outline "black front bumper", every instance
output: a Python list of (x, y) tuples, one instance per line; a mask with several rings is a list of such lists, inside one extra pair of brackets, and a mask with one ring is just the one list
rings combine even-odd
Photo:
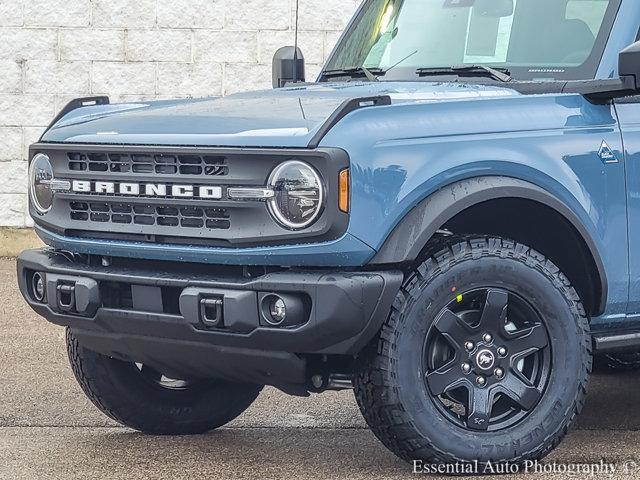
[[(77, 259), (68, 254), (48, 249), (25, 251), (18, 259), (18, 280), (22, 294), (33, 309), (52, 323), (72, 328), (84, 345), (105, 355), (152, 365), (169, 375), (214, 377), (276, 385), (299, 385), (307, 382), (306, 359), (310, 354), (355, 355), (372, 339), (386, 318), (403, 279), (400, 271), (359, 272), (299, 271), (286, 270), (268, 273), (252, 278), (240, 274), (192, 264), (169, 264), (129, 261), (125, 264), (106, 266), (97, 264), (84, 257)], [(284, 323), (276, 328), (267, 322), (267, 306), (275, 294), (292, 307)], [(32, 278), (36, 271), (44, 275), (47, 297), (39, 302), (34, 293)]]

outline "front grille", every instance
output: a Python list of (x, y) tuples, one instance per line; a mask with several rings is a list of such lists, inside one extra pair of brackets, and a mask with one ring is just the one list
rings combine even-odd
[(139, 153), (140, 154), (118, 153), (98, 153), (71, 152), (67, 154), (69, 171), (88, 172), (172, 175), (191, 175), (208, 177), (213, 176), (226, 176), (229, 172), (229, 167), (225, 156)]
[[(132, 145), (37, 144), (30, 149), (31, 158), (39, 153), (48, 154), (54, 169), (54, 178), (61, 181), (91, 183), (89, 189), (74, 188), (56, 193), (52, 209), (43, 216), (32, 210), (36, 223), (44, 229), (76, 238), (179, 245), (200, 245), (216, 248), (295, 244), (334, 240), (345, 233), (349, 216), (338, 212), (336, 201), (338, 197), (332, 189), (338, 184), (338, 172), (349, 166), (348, 157), (340, 150), (328, 151), (300, 149), (235, 148)], [(326, 186), (327, 205), (320, 219), (304, 231), (290, 231), (279, 225), (272, 216), (265, 201), (239, 200), (228, 195), (231, 188), (262, 188), (268, 185), (270, 174), (281, 163), (295, 159), (308, 162), (323, 176)], [(135, 189), (124, 193), (120, 188), (126, 184)], [(95, 188), (98, 181), (105, 187)], [(213, 192), (220, 193), (202, 194), (203, 190)], [(187, 190), (175, 190), (176, 186)]]
[(84, 222), (111, 223), (123, 225), (131, 224), (149, 226), (195, 228), (200, 229), (205, 228), (226, 230), (230, 228), (230, 216), (228, 210), (223, 208), (209, 208), (185, 206), (173, 206), (159, 205), (97, 202), (70, 202), (70, 220)]

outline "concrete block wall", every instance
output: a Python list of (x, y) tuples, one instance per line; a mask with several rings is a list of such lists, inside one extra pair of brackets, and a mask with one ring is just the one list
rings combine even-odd
[[(0, 0), (0, 227), (26, 227), (32, 224), (27, 213), (27, 146), (36, 141), (55, 114), (72, 98), (90, 95), (109, 95), (114, 103), (160, 98), (216, 96), (252, 89), (269, 88), (271, 80), (271, 60), (276, 48), (293, 43), (293, 28), (295, 17), (295, 0)], [(299, 41), (307, 60), (308, 78), (314, 78), (361, 0), (300, 0), (299, 24), (300, 28)]]

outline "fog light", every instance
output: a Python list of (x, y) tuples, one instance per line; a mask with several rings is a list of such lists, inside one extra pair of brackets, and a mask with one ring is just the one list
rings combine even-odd
[(269, 323), (273, 325), (280, 325), (286, 318), (286, 307), (285, 303), (282, 298), (275, 297), (271, 302), (269, 307), (270, 317)]
[(43, 275), (39, 273), (35, 273), (32, 278), (32, 288), (35, 299), (40, 302), (44, 302), (45, 298), (45, 283)]

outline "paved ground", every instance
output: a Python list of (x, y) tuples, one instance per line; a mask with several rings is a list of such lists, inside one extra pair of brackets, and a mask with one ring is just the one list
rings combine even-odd
[[(412, 476), (411, 469), (386, 451), (366, 429), (350, 392), (326, 394), (305, 399), (290, 398), (273, 390), (266, 390), (250, 410), (228, 427), (207, 435), (185, 438), (147, 437), (121, 427), (102, 416), (84, 397), (67, 367), (62, 330), (39, 319), (23, 302), (15, 285), (13, 261), (0, 259), (0, 479), (105, 478), (141, 479), (218, 478), (222, 479), (253, 478), (317, 479), (322, 478), (407, 478)], [(640, 478), (640, 470), (624, 474), (624, 462), (635, 461), (640, 465), (640, 374), (608, 375), (594, 375), (587, 408), (581, 418), (579, 427), (547, 461), (562, 463), (592, 463), (604, 459), (617, 464), (616, 478)], [(542, 478), (583, 478), (557, 474)]]

